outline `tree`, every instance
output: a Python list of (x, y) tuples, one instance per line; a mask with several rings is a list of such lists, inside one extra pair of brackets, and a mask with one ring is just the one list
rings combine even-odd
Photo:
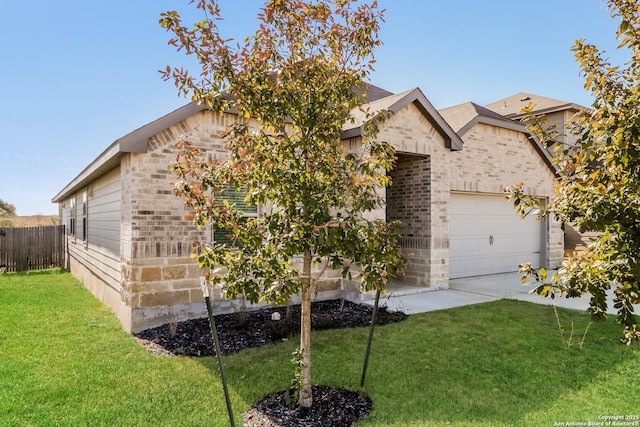
[(617, 319), (624, 327), (624, 342), (628, 344), (640, 340), (640, 330), (633, 306), (640, 302), (640, 73), (640, 3), (636, 0), (607, 0), (611, 16), (620, 20), (616, 35), (620, 48), (626, 48), (631, 52), (630, 61), (623, 66), (612, 66), (604, 56), (604, 52), (582, 39), (577, 41), (572, 49), (585, 79), (584, 87), (593, 94), (595, 100), (591, 109), (583, 109), (574, 117), (570, 131), (579, 138), (574, 148), (557, 144), (559, 131), (547, 127), (543, 117), (536, 117), (529, 106), (525, 120), (545, 145), (556, 148), (555, 162), (559, 176), (552, 200), (544, 207), (534, 199), (523, 196), (520, 185), (508, 189), (518, 211), (524, 215), (539, 208), (541, 216), (553, 215), (564, 224), (571, 224), (583, 232), (588, 230), (600, 232), (600, 236), (589, 245), (583, 254), (569, 259), (555, 276), (548, 278), (545, 270), (536, 271), (526, 264), (522, 269), (537, 282), (536, 293), (550, 297), (558, 296), (577, 297), (587, 293), (591, 295), (589, 311), (595, 319), (605, 319), (607, 307), (606, 291), (615, 287), (614, 307), (618, 310)]
[(0, 227), (13, 227), (14, 223), (11, 218), (16, 216), (16, 210), (15, 206), (11, 204), (0, 199)]
[[(326, 268), (339, 269), (345, 278), (351, 278), (354, 264), (358, 266), (357, 275), (364, 290), (384, 289), (389, 279), (403, 268), (405, 260), (397, 243), (399, 224), (365, 219), (362, 214), (381, 206), (383, 201), (376, 190), (391, 183), (385, 172), (392, 168), (395, 157), (392, 146), (376, 139), (379, 124), (387, 114), (372, 115), (365, 109), (366, 79), (373, 68), (373, 51), (380, 43), (377, 32), (383, 14), (374, 1), (370, 4), (355, 0), (272, 0), (267, 2), (259, 15), (260, 26), (254, 35), (234, 47), (221, 36), (216, 25), (221, 13), (217, 2), (201, 0), (196, 5), (206, 18), (190, 29), (182, 25), (179, 13), (172, 11), (162, 14), (161, 25), (175, 35), (169, 42), (197, 59), (202, 72), (195, 77), (186, 69), (166, 67), (164, 79), (172, 79), (181, 93), (220, 112), (233, 108), (240, 118), (224, 135), (229, 153), (228, 159), (211, 159), (187, 141), (181, 142), (178, 160), (172, 167), (179, 180), (174, 190), (193, 211), (195, 225), (211, 224), (218, 230), (227, 230), (232, 242), (214, 243), (204, 248), (199, 257), (200, 266), (213, 272), (207, 277), (231, 299), (242, 293), (248, 300), (284, 303), (294, 294), (301, 293), (301, 366), (298, 404), (302, 407), (311, 407), (311, 296), (321, 273), (312, 275), (314, 263), (322, 273)], [(340, 137), (344, 124), (352, 120), (354, 108), (366, 115), (361, 148), (354, 152), (345, 152)], [(244, 203), (262, 206), (264, 211), (260, 216), (247, 218), (228, 199), (231, 192), (245, 194)], [(294, 264), (299, 259), (303, 265), (301, 269)]]
[(4, 201), (0, 198), (0, 217), (11, 217), (16, 216), (16, 209), (14, 205)]

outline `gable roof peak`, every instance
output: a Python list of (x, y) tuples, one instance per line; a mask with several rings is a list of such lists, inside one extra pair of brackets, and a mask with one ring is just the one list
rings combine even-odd
[(423, 115), (440, 134), (444, 138), (446, 147), (454, 151), (462, 149), (463, 143), (461, 139), (425, 96), (419, 87), (415, 87), (377, 100), (363, 105), (363, 109), (355, 109), (351, 111), (353, 120), (345, 125), (343, 129), (342, 139), (345, 139), (361, 135), (363, 125), (373, 116), (385, 110), (396, 113), (410, 104), (414, 104)]
[(506, 128), (513, 129), (514, 122), (500, 114), (479, 105), (473, 102), (467, 102), (439, 110), (440, 113), (456, 132), (461, 136), (465, 133), (476, 123), (480, 122)]

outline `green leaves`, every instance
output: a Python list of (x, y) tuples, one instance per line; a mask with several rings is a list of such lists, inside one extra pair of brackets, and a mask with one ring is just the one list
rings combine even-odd
[[(367, 114), (363, 106), (367, 78), (372, 70), (374, 49), (380, 44), (377, 34), (382, 15), (375, 2), (370, 4), (357, 0), (328, 1), (271, 0), (267, 2), (258, 17), (260, 22), (258, 30), (237, 47), (229, 46), (214, 23), (219, 16), (217, 1), (200, 0), (196, 7), (209, 16), (191, 29), (182, 26), (179, 15), (173, 11), (162, 15), (160, 24), (175, 35), (169, 42), (198, 60), (201, 70), (195, 78), (189, 71), (169, 67), (161, 72), (164, 79), (173, 79), (179, 91), (221, 113), (233, 110), (238, 116), (224, 134), (228, 158), (223, 161), (209, 158), (205, 150), (183, 141), (178, 146), (179, 154), (172, 168), (178, 178), (174, 191), (194, 213), (194, 223), (199, 226), (209, 225), (230, 230), (235, 245), (212, 244), (204, 248), (199, 257), (200, 266), (210, 271), (208, 278), (230, 298), (243, 294), (250, 302), (265, 301), (282, 304), (301, 291), (303, 312), (301, 336), (304, 363), (302, 367), (300, 405), (311, 406), (309, 310), (311, 290), (327, 268), (337, 269), (348, 279), (355, 271), (364, 290), (384, 289), (391, 277), (401, 271), (406, 261), (397, 242), (399, 224), (367, 219), (362, 214), (383, 207), (379, 190), (390, 183), (386, 173), (393, 165), (396, 156), (391, 145), (376, 139), (380, 125), (390, 113)], [(348, 153), (340, 138), (345, 123), (352, 121), (352, 111), (362, 108), (367, 118), (360, 146)], [(230, 203), (221, 193), (230, 188), (246, 190), (245, 204), (261, 206), (257, 218), (242, 221), (241, 202)], [(312, 261), (318, 265), (312, 272)]]
[(10, 203), (6, 202), (1, 199), (0, 200), (0, 218), (3, 218), (12, 217), (16, 215), (16, 209), (14, 205)]
[[(526, 267), (523, 272), (539, 286), (533, 292), (552, 297), (564, 294), (569, 297), (577, 297), (587, 293), (591, 295), (589, 312), (597, 319), (607, 318), (607, 290), (613, 287), (615, 291), (614, 306), (617, 310), (617, 319), (624, 327), (624, 342), (628, 344), (640, 339), (638, 324), (632, 305), (640, 303), (637, 290), (640, 277), (640, 150), (640, 9), (637, 1), (609, 0), (607, 4), (612, 16), (620, 21), (616, 36), (620, 43), (619, 48), (629, 49), (631, 60), (624, 67), (611, 65), (600, 50), (582, 40), (577, 40), (572, 49), (585, 79), (585, 88), (593, 93), (594, 101), (591, 109), (579, 111), (568, 128), (577, 139), (575, 146), (559, 145), (558, 132), (547, 127), (544, 118), (534, 116), (532, 105), (527, 108), (525, 122), (546, 146), (556, 147), (554, 160), (558, 171), (558, 179), (553, 198), (546, 207), (537, 202), (542, 216), (551, 214), (563, 224), (570, 224), (582, 232), (590, 231), (600, 233), (588, 246), (584, 253), (567, 260), (560, 271), (560, 276), (548, 280), (544, 269), (538, 272)], [(506, 190), (518, 211), (524, 214), (529, 207), (536, 205), (536, 201), (523, 195), (520, 187), (514, 186)]]
[[(367, 86), (362, 81), (370, 72), (372, 62), (365, 60), (379, 43), (376, 35), (381, 12), (374, 6), (344, 0), (335, 11), (329, 2), (308, 3), (295, 1), (269, 2), (260, 16), (261, 26), (237, 51), (228, 46), (212, 20), (220, 14), (216, 3), (201, 1), (196, 7), (208, 13), (210, 19), (199, 22), (191, 29), (183, 27), (176, 11), (162, 14), (160, 24), (176, 36), (169, 42), (197, 57), (202, 66), (201, 80), (194, 79), (187, 70), (168, 67), (162, 72), (165, 79), (173, 78), (181, 91), (191, 91), (193, 98), (221, 111), (232, 103), (241, 118), (229, 127), (225, 135), (230, 158), (225, 162), (207, 160), (205, 153), (185, 141), (178, 145), (180, 152), (173, 169), (179, 179), (174, 190), (194, 212), (194, 222), (201, 226), (208, 224), (231, 231), (243, 250), (224, 255), (225, 247), (213, 247), (202, 253), (201, 265), (212, 268), (218, 263), (225, 266), (227, 272), (220, 281), (229, 296), (241, 293), (244, 285), (252, 298), (279, 301), (298, 291), (301, 286), (288, 261), (309, 249), (319, 259), (337, 269), (344, 263), (364, 263), (365, 288), (384, 286), (388, 278), (384, 263), (389, 261), (389, 270), (394, 273), (400, 270), (404, 260), (388, 229), (361, 219), (360, 213), (381, 207), (382, 200), (376, 189), (390, 183), (385, 171), (392, 169), (395, 154), (390, 144), (375, 140), (379, 126), (389, 114), (381, 112), (366, 122), (362, 147), (357, 152), (345, 154), (339, 138), (344, 124), (351, 119), (351, 110), (360, 107), (364, 100), (355, 88)], [(231, 203), (220, 195), (229, 185), (247, 188), (246, 203), (269, 206), (256, 221), (240, 223), (239, 202)], [(232, 91), (233, 98), (218, 96), (226, 88)], [(384, 251), (397, 252), (394, 256), (380, 255)]]

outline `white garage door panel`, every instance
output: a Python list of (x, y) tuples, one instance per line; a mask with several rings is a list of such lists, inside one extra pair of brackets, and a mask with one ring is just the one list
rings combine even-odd
[(543, 243), (542, 223), (531, 217), (522, 219), (516, 214), (512, 204), (505, 200), (503, 196), (494, 196), (452, 193), (450, 201), (450, 277), (454, 278), (517, 271), (519, 263), (531, 262), (535, 268), (540, 267), (541, 250)]

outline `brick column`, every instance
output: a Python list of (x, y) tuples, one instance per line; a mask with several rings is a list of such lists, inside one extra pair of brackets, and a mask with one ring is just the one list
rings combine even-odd
[(408, 284), (418, 286), (430, 286), (431, 244), (431, 216), (432, 212), (431, 191), (431, 160), (430, 156), (399, 154), (396, 166), (389, 174), (392, 179), (392, 185), (387, 188), (387, 200), (386, 217), (388, 221), (399, 220), (403, 225), (403, 230), (400, 242), (405, 254), (411, 258), (406, 268), (405, 275), (402, 281)]

